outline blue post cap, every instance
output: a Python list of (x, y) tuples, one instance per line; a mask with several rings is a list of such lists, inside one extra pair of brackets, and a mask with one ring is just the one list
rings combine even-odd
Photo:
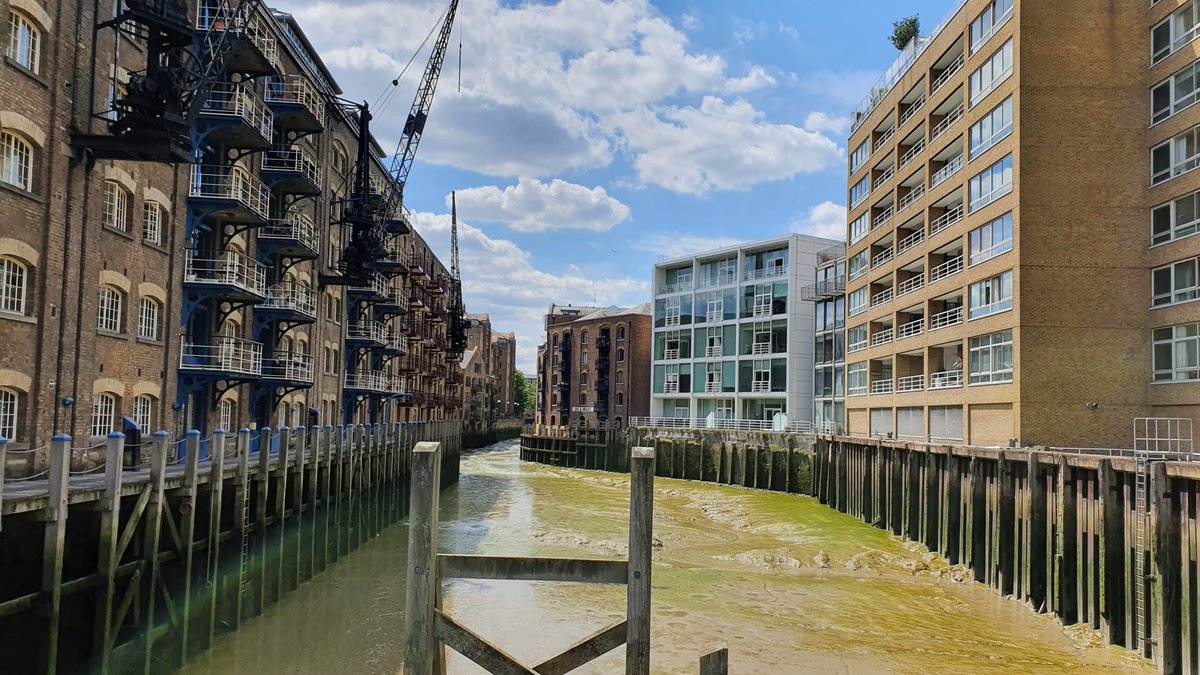
[(161, 430), (153, 434), (154, 438), (163, 439), (168, 438), (170, 434), (166, 430)]
[(335, 427), (332, 426), (334, 425), (326, 424), (324, 428), (327, 430), (331, 430)]
[(68, 442), (74, 439), (72, 437), (70, 434), (58, 434), (53, 437), (51, 441), (62, 442)]
[(252, 431), (247, 427), (242, 427), (239, 431), (238, 433), (249, 433)]
[(126, 438), (125, 434), (121, 432), (115, 432), (115, 431), (108, 434), (107, 438), (111, 440), (122, 439)]
[(214, 434), (221, 434), (223, 435), (227, 433), (224, 429), (218, 427), (218, 428), (214, 430)]
[(285, 425), (285, 426), (280, 427), (279, 431), (281, 432), (286, 431), (290, 431), (289, 427)]
[(260, 428), (260, 433), (265, 432), (269, 434), (272, 430), (269, 426), (264, 426)]
[(187, 431), (187, 436), (190, 437), (199, 437), (202, 433), (198, 430), (194, 429)]

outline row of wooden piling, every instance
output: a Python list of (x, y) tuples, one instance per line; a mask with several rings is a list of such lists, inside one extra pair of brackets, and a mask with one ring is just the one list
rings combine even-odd
[[(0, 648), (6, 672), (148, 672), (174, 669), (284, 596), (406, 515), (411, 450), (418, 441), (437, 440), (445, 450), (442, 487), (457, 482), (462, 433), (459, 421), (412, 424), (333, 427), (258, 432), (256, 448), (247, 429), (234, 436), (217, 432), (203, 445), (198, 432), (188, 434), (181, 463), (168, 465), (170, 439), (161, 431), (151, 443), (148, 469), (129, 471), (118, 461), (106, 461), (103, 484), (94, 490), (70, 474), (70, 437), (55, 438), (47, 489), (5, 518), (0, 542)], [(109, 439), (107, 457), (122, 458), (124, 439), (118, 433)]]

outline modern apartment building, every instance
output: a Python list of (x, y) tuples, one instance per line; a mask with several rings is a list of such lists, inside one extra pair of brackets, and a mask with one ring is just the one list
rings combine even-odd
[(1200, 48), (1196, 5), (1192, 0), (1098, 3), (1077, 0), (959, 0), (928, 36), (914, 40), (854, 113), (850, 143), (847, 273), (847, 416), (849, 431), (955, 443), (1130, 447), (1136, 416), (1196, 417), (1200, 404), (1200, 323), (1197, 220), (1200, 108), (1192, 108)]
[(545, 318), (546, 342), (539, 347), (537, 383), (538, 399), (537, 423), (553, 427), (574, 425), (622, 427), (633, 417), (646, 417), (650, 407), (650, 356), (652, 333), (650, 304), (643, 304), (630, 308), (610, 307), (604, 308), (551, 305)]
[(811, 421), (814, 410), (814, 303), (801, 300), (801, 288), (815, 280), (818, 254), (838, 245), (837, 241), (796, 234), (659, 262), (653, 270), (654, 308), (654, 341), (651, 416), (698, 419), (713, 414), (716, 419), (771, 420), (777, 412), (786, 414), (790, 421)]
[[(167, 3), (10, 0), (1, 8), (8, 21), (6, 57), (0, 71), (0, 292), (0, 434), (20, 447), (44, 445), (55, 432), (86, 438), (106, 435), (129, 417), (146, 430), (297, 424), (440, 419), (458, 415), (457, 373), (447, 371), (446, 300), (450, 276), (400, 212), (386, 213), (388, 256), (366, 283), (346, 283), (341, 264), (350, 236), (344, 217), (358, 157), (365, 156), (373, 195), (381, 194), (390, 177), (377, 144), (360, 156), (359, 119), (332, 103), (340, 90), (292, 17), (251, 1), (239, 15), (236, 2)], [(162, 44), (195, 43), (229, 50), (189, 134), (199, 155), (179, 157), (179, 147), (159, 136), (118, 136), (146, 90), (138, 78)]]
[(813, 415), (811, 419), (816, 428), (826, 432), (836, 432), (845, 427), (845, 246), (840, 244), (818, 252), (814, 282), (801, 288), (800, 297), (802, 301), (814, 303), (813, 331), (814, 335)]

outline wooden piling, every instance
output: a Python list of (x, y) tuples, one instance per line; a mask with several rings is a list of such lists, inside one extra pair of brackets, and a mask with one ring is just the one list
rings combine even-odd
[[(105, 479), (104, 492), (97, 506), (100, 514), (99, 543), (97, 554), (97, 571), (99, 578), (93, 628), (93, 644), (94, 668), (97, 673), (106, 674), (109, 670), (113, 632), (114, 603), (116, 594), (116, 569), (118, 562), (118, 543), (120, 520), (120, 501), (123, 473), (124, 434), (112, 433), (107, 440), (105, 463)], [(0, 462), (0, 475), (4, 465)]]
[(165, 503), (164, 488), (168, 441), (168, 432), (160, 431), (155, 434), (150, 466), (150, 491), (145, 518), (141, 586), (139, 590), (140, 605), (139, 610), (142, 616), (141, 633), (138, 638), (142, 647), (142, 671), (148, 675), (154, 667), (153, 656), (154, 643), (157, 635), (155, 626), (156, 604), (161, 573), (158, 555), (160, 544), (161, 527)]
[(438, 511), (440, 475), (440, 459), (439, 444), (435, 442), (420, 442), (413, 448), (409, 516), (409, 539), (407, 553), (407, 598), (405, 618), (405, 673), (432, 673), (433, 659), (436, 646), (434, 616), (435, 572), (437, 551), (437, 529), (435, 525)]
[(630, 518), (627, 599), (626, 675), (648, 675), (650, 667), (651, 583), (653, 512), (653, 494), (655, 450), (649, 447), (634, 447), (631, 452), (631, 467)]

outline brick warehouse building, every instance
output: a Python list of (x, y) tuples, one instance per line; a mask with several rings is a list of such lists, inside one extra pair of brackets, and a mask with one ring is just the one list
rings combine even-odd
[[(338, 223), (352, 183), (359, 138), (357, 119), (329, 105), (340, 90), (292, 17), (253, 3), (249, 16), (232, 19), (233, 3), (208, 1), (185, 17), (204, 37), (224, 32), (231, 51), (194, 127), (203, 151), (198, 164), (170, 163), (116, 148), (108, 131), (114, 100), (127, 96), (131, 74), (146, 69), (147, 42), (134, 11), (115, 7), (109, 0), (94, 4), (10, 0), (1, 8), (10, 20), (5, 62), (0, 68), (0, 207), (7, 216), (0, 225), (0, 433), (20, 447), (43, 444), (57, 431), (81, 437), (104, 435), (130, 416), (146, 429), (233, 428), (249, 423), (296, 424), (457, 418), (461, 398), (458, 368), (448, 368), (447, 342), (449, 273), (400, 212), (389, 214), (388, 258), (368, 284), (350, 288), (337, 278), (350, 229)], [(379, 194), (389, 179), (382, 150), (371, 140), (369, 156), (372, 190)], [(97, 26), (119, 14), (127, 31)]]
[(610, 307), (606, 308), (551, 305), (545, 319), (547, 341), (538, 350), (537, 419), (539, 424), (551, 426), (586, 425), (623, 427), (630, 417), (642, 417), (648, 414), (650, 403), (650, 362), (653, 331), (650, 305), (646, 303), (632, 308)]
[(1200, 316), (1195, 201), (1200, 187), (1194, 83), (1200, 57), (1194, 1), (1096, 3), (1079, 1), (959, 0), (930, 36), (914, 40), (854, 114), (850, 142), (846, 339), (847, 419), (850, 432), (976, 444), (1130, 447), (1135, 416), (1196, 417), (1200, 401)]

